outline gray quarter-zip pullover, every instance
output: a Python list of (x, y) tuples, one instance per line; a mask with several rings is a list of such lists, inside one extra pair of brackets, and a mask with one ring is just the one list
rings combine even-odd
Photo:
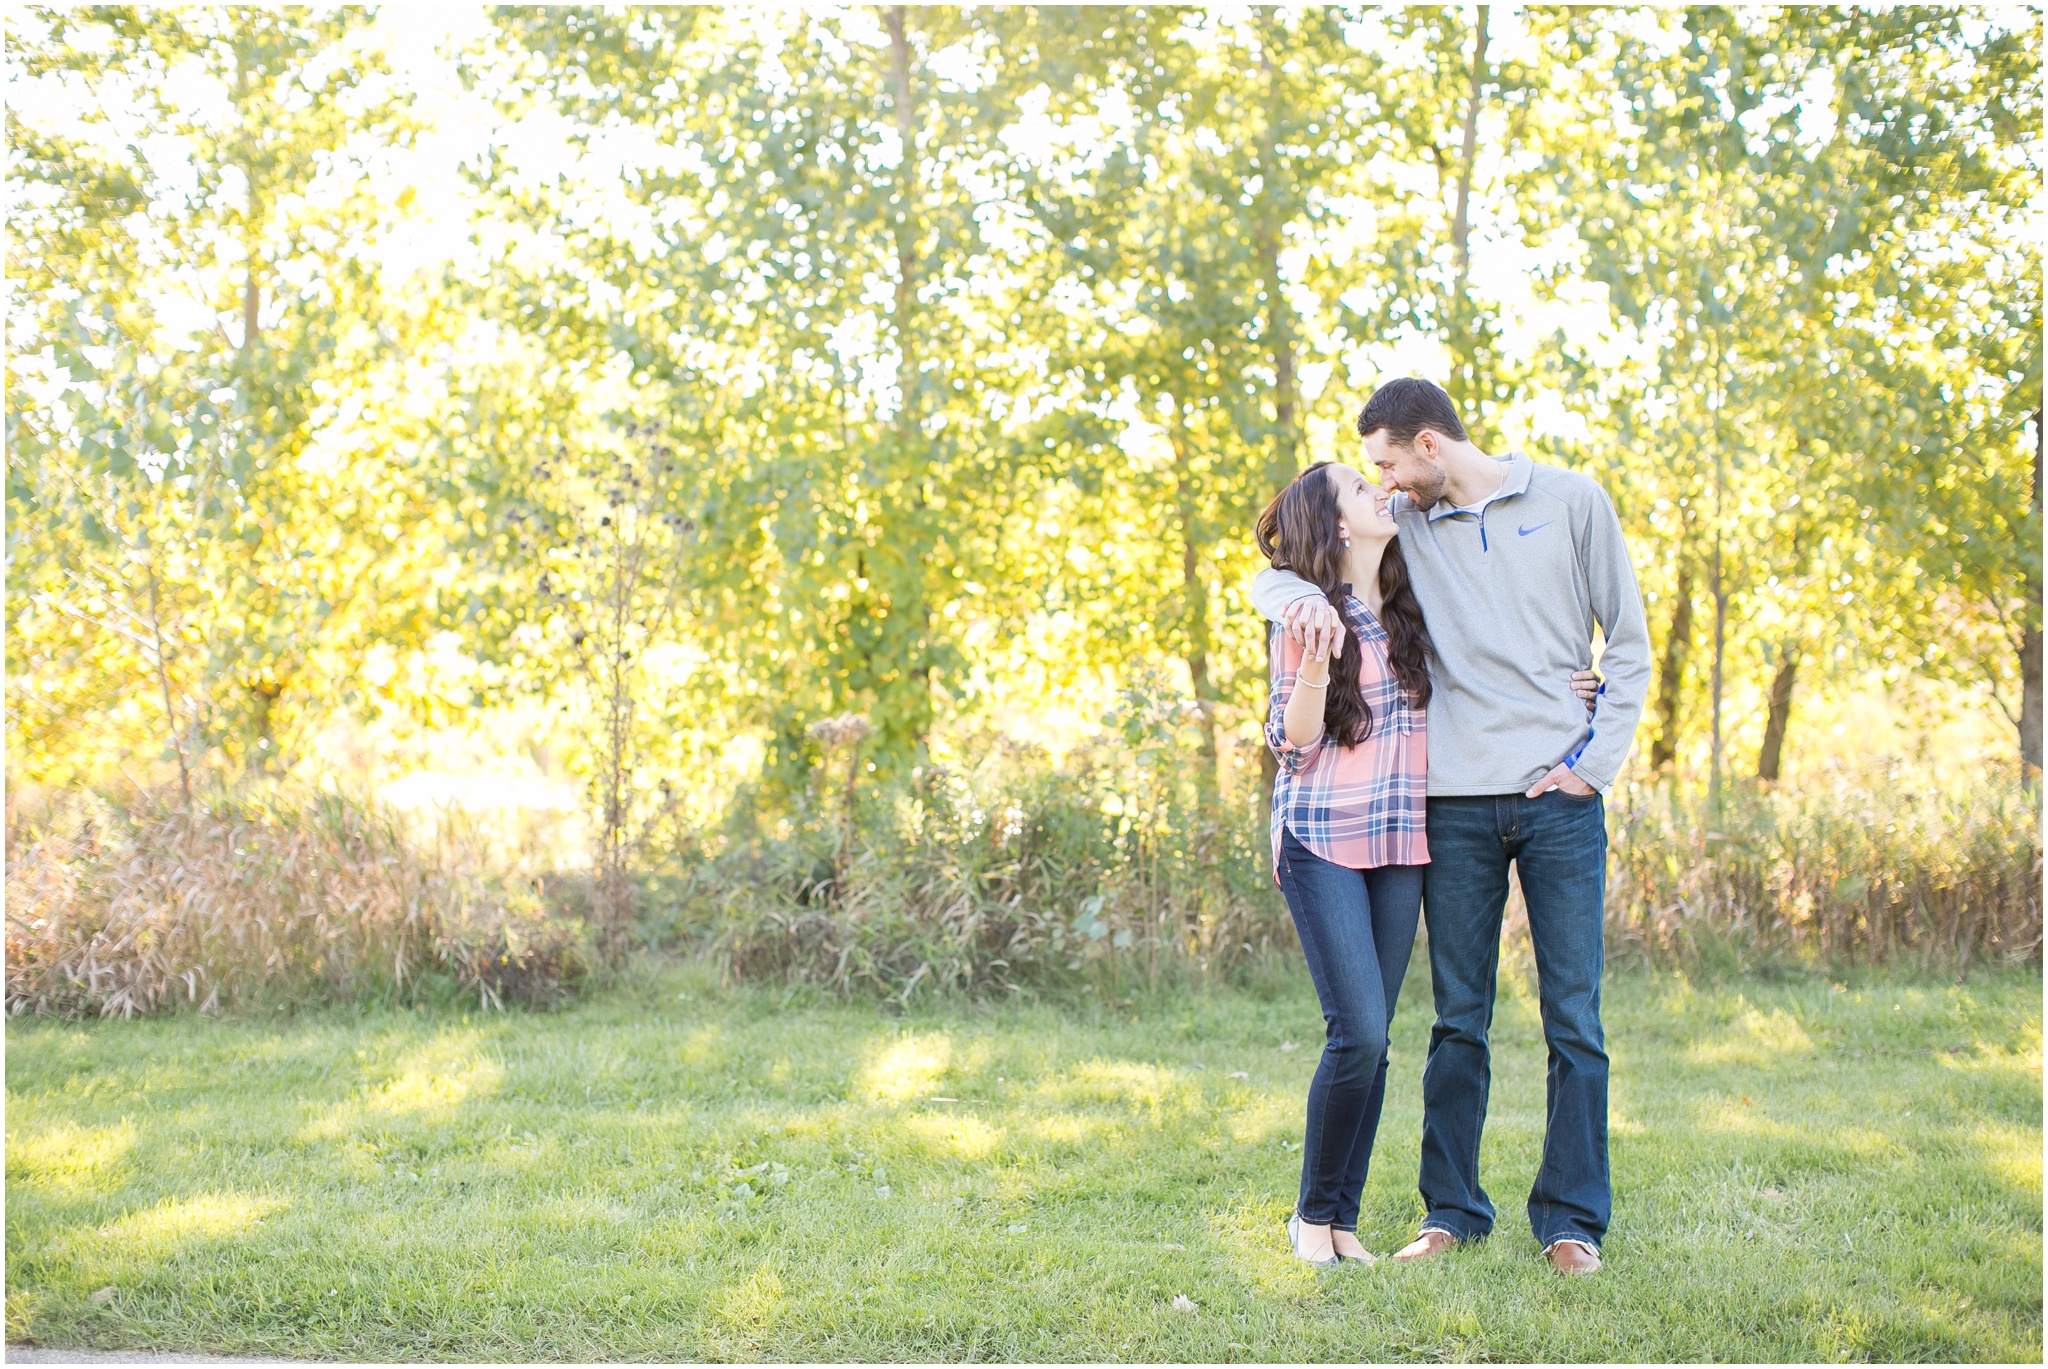
[[(1426, 514), (1398, 495), (1393, 507), (1412, 584), (1438, 655), (1429, 709), (1429, 792), (1433, 797), (1522, 793), (1562, 760), (1597, 790), (1609, 789), (1626, 758), (1647, 696), (1651, 656), (1640, 593), (1614, 509), (1601, 485), (1581, 473), (1536, 463), (1517, 451), (1496, 459), (1509, 467), (1502, 489), (1474, 515), (1441, 502)], [(1262, 615), (1278, 622), (1287, 604), (1321, 592), (1290, 571), (1269, 568), (1256, 575), (1250, 596)], [(1590, 667), (1595, 624), (1606, 637), (1600, 666), (1606, 682), (1591, 720), (1570, 687), (1569, 672)]]

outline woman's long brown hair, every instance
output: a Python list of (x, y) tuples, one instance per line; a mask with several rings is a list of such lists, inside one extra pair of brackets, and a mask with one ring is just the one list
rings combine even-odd
[[(1275, 567), (1286, 569), (1316, 585), (1342, 616), (1347, 555), (1339, 531), (1339, 503), (1329, 461), (1309, 466), (1267, 506), (1256, 523), (1256, 543)], [(1389, 637), (1388, 654), (1396, 679), (1416, 707), (1425, 707), (1432, 693), (1428, 670), (1434, 651), (1420, 607), (1413, 593), (1398, 536), (1384, 549), (1378, 579), (1383, 604), (1378, 616)], [(1342, 746), (1357, 746), (1370, 736), (1374, 720), (1360, 690), (1362, 647), (1345, 621), (1346, 647), (1331, 659), (1324, 719), (1325, 734)]]

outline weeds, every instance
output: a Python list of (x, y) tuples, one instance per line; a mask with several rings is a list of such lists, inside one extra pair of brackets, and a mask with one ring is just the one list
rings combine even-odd
[(696, 865), (679, 891), (682, 926), (701, 931), (732, 975), (870, 988), (900, 999), (934, 988), (972, 991), (1075, 978), (1104, 979), (1112, 988), (1169, 975), (1218, 976), (1292, 936), (1284, 906), (1272, 888), (1265, 830), (1244, 801), (1228, 808), (1205, 804), (1169, 768), (1147, 773), (1117, 749), (1083, 751), (1063, 767), (1021, 750), (968, 774), (928, 768), (910, 788), (864, 793), (855, 823), (809, 807), (773, 827), (741, 814), (721, 853)]
[[(928, 767), (906, 786), (833, 786), (778, 814), (742, 795), (722, 830), (688, 837), (641, 883), (639, 942), (709, 951), (735, 980), (776, 980), (907, 1001), (934, 991), (981, 993), (1086, 983), (1114, 993), (1163, 983), (1240, 980), (1271, 951), (1293, 948), (1292, 923), (1272, 882), (1266, 821), (1253, 794), (1213, 796), (1175, 748), (1119, 734), (1056, 765), (1041, 751), (991, 741), (971, 772)], [(126, 1017), (168, 1008), (475, 996), (483, 1004), (551, 1002), (596, 962), (585, 931), (604, 921), (605, 893), (592, 872), (499, 873), (459, 822), (441, 825), (430, 844), (409, 839), (389, 815), (329, 794), (284, 787), (211, 796), (190, 816), (168, 798), (83, 805), (16, 837), (7, 873), (8, 1012)], [(1788, 786), (1732, 793), (1716, 817), (1696, 786), (1643, 780), (1610, 795), (1609, 952), (1618, 959), (1710, 966), (2039, 963), (2043, 941), (2038, 801), (2016, 776), (1985, 775), (1951, 792), (1916, 788), (1885, 762)]]
[(202, 1009), (344, 1001), (410, 1002), (433, 996), (474, 995), (481, 1006), (552, 1001), (586, 969), (581, 921), (548, 915), (535, 889), (487, 879), (443, 837), (432, 852), (409, 842), (390, 815), (336, 795), (291, 788), (206, 795), (192, 811), (159, 795), (124, 803), (80, 799), (21, 838), (7, 861), (6, 1002), (9, 1014), (128, 1017), (184, 1005)]
[(2038, 798), (2016, 775), (1984, 773), (1965, 786), (1945, 792), (1924, 787), (1910, 766), (1880, 759), (1860, 767), (1833, 767), (1793, 789), (1752, 786), (1729, 793), (1716, 814), (1702, 793), (1678, 784), (1634, 783), (1611, 797), (1612, 857), (1608, 936), (1612, 952), (1666, 962), (1716, 953), (1750, 964), (1774, 956), (1831, 964), (1912, 960), (1931, 966), (1960, 966), (1975, 962), (2040, 962), (2042, 943), (2042, 852)]
[[(937, 774), (892, 795), (869, 792), (850, 825), (835, 802), (803, 809), (774, 825), (741, 819), (718, 855), (694, 858), (672, 915), (716, 950), (731, 976), (870, 988), (901, 1000), (932, 986), (973, 991), (1076, 978), (1125, 983), (1235, 975), (1254, 951), (1293, 945), (1291, 921), (1271, 879), (1266, 817), (1249, 794), (1205, 804), (1179, 764), (1138, 765), (1128, 750), (1104, 747), (1057, 766), (1024, 750), (997, 756), (971, 774)], [(1914, 788), (1887, 762), (1784, 787), (1733, 792), (1715, 819), (1699, 785), (1637, 781), (1610, 794), (1609, 950), (1613, 956), (1663, 964), (1916, 962), (1933, 968), (2041, 959), (2041, 848), (2036, 801), (2017, 776), (1984, 775), (1952, 792)]]
[(646, 651), (663, 641), (677, 611), (683, 561), (696, 525), (676, 509), (677, 454), (655, 427), (628, 421), (607, 441), (573, 454), (565, 447), (536, 464), (530, 506), (513, 512), (519, 550), (538, 570), (535, 586), (544, 607), (531, 624), (547, 638), (574, 692), (582, 694), (588, 723), (589, 784), (596, 836), (591, 911), (595, 939), (607, 961), (615, 965), (625, 953), (639, 910), (634, 864), (649, 827), (635, 780), (642, 754)]

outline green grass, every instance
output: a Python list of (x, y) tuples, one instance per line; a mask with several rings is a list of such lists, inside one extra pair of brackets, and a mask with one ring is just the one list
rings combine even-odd
[[(1634, 972), (1609, 979), (1615, 1219), (1600, 1276), (1566, 1283), (1541, 1264), (1521, 1208), (1540, 1146), (1544, 1063), (1527, 968), (1504, 969), (1484, 1175), (1502, 1216), (1493, 1239), (1425, 1266), (1316, 1273), (1288, 1257), (1280, 1233), (1297, 1181), (1300, 1106), (1321, 1024), (1303, 975), (1289, 966), (1272, 991), (1163, 995), (1133, 1004), (936, 1006), (895, 1018), (871, 1006), (720, 989), (688, 967), (553, 1015), (323, 1014), (273, 1022), (10, 1023), (7, 1030), (7, 1336), (50, 1344), (375, 1358), (1886, 1360), (2040, 1360), (2042, 1352), (2041, 981), (2036, 971), (1970, 978), (1695, 982)], [(1383, 1253), (1411, 1234), (1428, 977), (1418, 961), (1397, 1023), (1390, 1100), (1359, 1234)]]

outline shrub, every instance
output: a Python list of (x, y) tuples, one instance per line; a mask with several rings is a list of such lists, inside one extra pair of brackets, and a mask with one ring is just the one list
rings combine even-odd
[[(1266, 816), (1251, 793), (1205, 803), (1188, 780), (1199, 760), (1192, 748), (1085, 750), (1060, 767), (1032, 751), (995, 748), (972, 775), (933, 774), (905, 791), (866, 794), (854, 811), (816, 800), (777, 824), (755, 821), (741, 804), (715, 855), (694, 857), (672, 901), (676, 920), (711, 946), (734, 977), (793, 979), (902, 997), (932, 986), (974, 991), (1091, 977), (1154, 980), (1166, 975), (1236, 974), (1256, 952), (1295, 946), (1290, 919), (1271, 881)], [(1916, 786), (1897, 764), (1876, 762), (1770, 790), (1751, 784), (1731, 785), (1714, 820), (1702, 784), (1648, 776), (1611, 793), (1608, 946), (1613, 958), (1682, 964), (1731, 955), (1743, 963), (1792, 960), (1821, 965), (1906, 959), (1942, 966), (2041, 959), (2041, 851), (2037, 799), (2016, 775), (1983, 775), (1947, 793)]]
[(702, 931), (734, 977), (799, 979), (843, 988), (868, 987), (902, 999), (930, 987), (973, 990), (1070, 979), (1157, 980), (1162, 974), (1227, 975), (1249, 956), (1293, 939), (1287, 913), (1271, 882), (1265, 828), (1249, 800), (1203, 801), (1174, 769), (1135, 773), (1128, 755), (1099, 748), (1055, 768), (1040, 755), (1016, 754), (968, 775), (928, 769), (908, 788), (865, 795), (851, 824), (817, 804), (766, 831), (742, 811), (722, 853), (696, 867), (679, 894), (681, 921)]
[(407, 1002), (438, 995), (474, 994), (481, 1006), (551, 1002), (584, 972), (587, 962), (580, 923), (548, 915), (533, 889), (487, 879), (463, 864), (445, 840), (431, 853), (408, 841), (391, 815), (335, 795), (293, 788), (211, 794), (189, 811), (162, 795), (126, 802), (71, 800), (62, 816), (21, 835), (7, 862), (6, 1002), (9, 1014), (132, 1016), (187, 1005), (203, 1009), (341, 1001)]
[(1640, 780), (1612, 795), (1609, 944), (1615, 954), (1663, 960), (1693, 958), (1713, 943), (1743, 957), (1786, 957), (1828, 964), (1913, 959), (1932, 966), (2040, 960), (2042, 947), (2042, 853), (2038, 793), (2017, 774), (1989, 769), (1946, 791), (1927, 787), (1923, 768), (1880, 758), (1859, 766), (1834, 766), (1789, 788), (1734, 784), (1715, 812), (1700, 787)]

